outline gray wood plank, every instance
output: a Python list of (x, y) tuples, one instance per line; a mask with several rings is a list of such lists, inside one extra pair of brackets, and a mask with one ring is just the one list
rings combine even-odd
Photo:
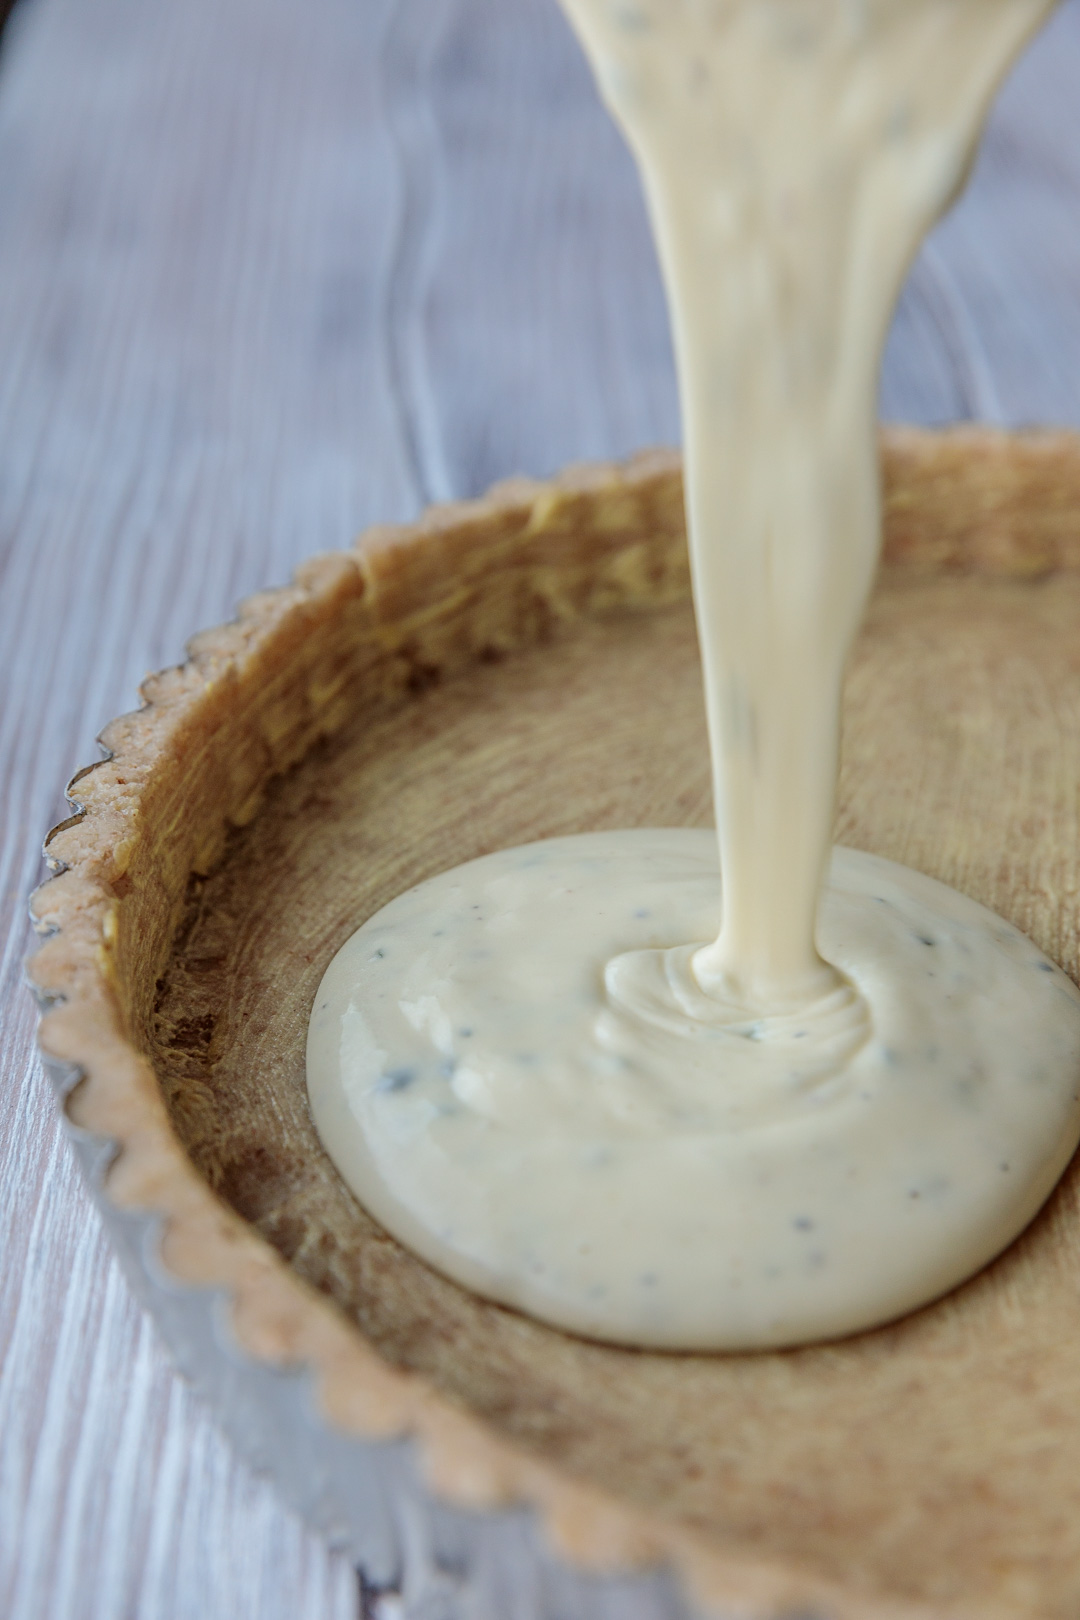
[[(0, 1613), (18, 1620), (60, 1615), (77, 1620), (341, 1619), (356, 1612), (354, 1578), (232, 1458), (175, 1376), (125, 1289), (67, 1161), (30, 1048), (32, 1013), (19, 984), (25, 896), (38, 872), (37, 842), (63, 808), (62, 781), (94, 755), (94, 732), (131, 701), (143, 671), (179, 657), (186, 634), (228, 614), (239, 594), (283, 578), (303, 555), (345, 543), (367, 521), (408, 517), (425, 498), (474, 492), (496, 477), (678, 439), (677, 411), (662, 297), (636, 179), (553, 0), (21, 0), (0, 58), (0, 1222)], [(935, 422), (977, 413), (1004, 422), (1080, 419), (1080, 3), (1069, 0), (1006, 87), (969, 193), (914, 268), (888, 348), (882, 398), (887, 414)]]
[(17, 986), (24, 898), (38, 869), (35, 844), (60, 809), (63, 779), (94, 753), (93, 735), (111, 714), (129, 705), (144, 670), (177, 657), (190, 630), (228, 614), (238, 594), (284, 576), (301, 555), (345, 543), (365, 520), (413, 512), (417, 499), (392, 409), (382, 304), (396, 222), (398, 177), (381, 113), (379, 40), (387, 8), (323, 4), (64, 4), (40, 0), (12, 21), (0, 81), (0, 625), (5, 697), (0, 714), (0, 879), (4, 916), (0, 1185), (6, 1238), (0, 1296), (0, 1611), (7, 1616), (353, 1616), (356, 1579), (236, 1463), (170, 1371), (150, 1329), (128, 1298), (56, 1136), (51, 1104), (29, 1058), (30, 1008)]
[(886, 355), (882, 410), (887, 416), (933, 422), (973, 416), (1012, 426), (1043, 422), (1077, 425), (1080, 420), (1080, 115), (1077, 73), (1080, 66), (1080, 8), (1070, 0), (1050, 21), (1011, 76), (1000, 96), (967, 193), (930, 241), (913, 270)]

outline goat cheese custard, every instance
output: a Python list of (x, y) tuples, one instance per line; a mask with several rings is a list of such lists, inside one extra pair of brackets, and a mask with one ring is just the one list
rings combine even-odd
[(1080, 991), (1012, 925), (927, 877), (856, 851), (832, 850), (843, 672), (868, 596), (881, 541), (875, 410), (880, 354), (899, 286), (920, 239), (963, 183), (991, 96), (1007, 65), (1055, 0), (563, 0), (642, 173), (671, 308), (684, 428), (688, 530), (712, 759), (717, 829), (593, 833), (491, 854), (409, 890), (366, 922), (331, 962), (315, 1001), (308, 1038), (308, 1091), (319, 1136), (361, 1203), (405, 1245), (468, 1288), (568, 1330), (627, 1345), (682, 1350), (741, 1350), (798, 1344), (874, 1326), (945, 1293), (1001, 1251), (1042, 1205), (1080, 1140)]

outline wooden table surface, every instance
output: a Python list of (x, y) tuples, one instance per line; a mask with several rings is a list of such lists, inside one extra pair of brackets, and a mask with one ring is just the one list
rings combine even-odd
[[(170, 1367), (153, 1329), (130, 1298), (70, 1163), (32, 1050), (33, 1008), (21, 985), (26, 895), (40, 874), (39, 841), (64, 811), (63, 786), (147, 670), (178, 659), (186, 637), (314, 552), (344, 545), (368, 521), (409, 518), (425, 500), (468, 494), (515, 470), (541, 475), (572, 459), (616, 456), (679, 436), (665, 316), (634, 174), (552, 0), (20, 0), (0, 50), (0, 1528), (0, 1615), (6, 1620), (341, 1620), (358, 1612), (356, 1578), (237, 1463)], [(882, 412), (894, 419), (1080, 423), (1080, 0), (1067, 0), (1005, 88), (968, 195), (915, 264), (886, 357)]]

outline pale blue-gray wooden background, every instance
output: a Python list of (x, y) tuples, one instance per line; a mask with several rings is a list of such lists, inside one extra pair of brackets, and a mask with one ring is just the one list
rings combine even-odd
[[(20, 983), (25, 897), (37, 875), (40, 836), (63, 812), (62, 783), (95, 754), (94, 733), (127, 706), (144, 671), (176, 659), (189, 632), (228, 615), (238, 595), (284, 578), (305, 554), (343, 545), (369, 520), (406, 518), (428, 499), (472, 492), (517, 469), (541, 475), (574, 458), (616, 456), (678, 434), (665, 316), (635, 178), (553, 0), (21, 0), (0, 51), (0, 1348), (0, 1615), (6, 1620), (341, 1620), (356, 1613), (355, 1579), (230, 1454), (169, 1368), (153, 1331), (129, 1298), (67, 1159), (31, 1051), (32, 1011)], [(1068, 0), (1006, 87), (969, 194), (917, 263), (889, 346), (882, 400), (886, 415), (935, 422), (973, 415), (1005, 423), (1080, 422), (1080, 2)]]

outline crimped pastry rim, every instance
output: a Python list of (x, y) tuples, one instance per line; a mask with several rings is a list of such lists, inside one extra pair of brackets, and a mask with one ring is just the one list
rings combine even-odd
[[(45, 940), (27, 967), (43, 1009), (38, 1042), (46, 1056), (77, 1068), (82, 1077), (66, 1107), (77, 1125), (117, 1144), (107, 1192), (117, 1206), (153, 1211), (164, 1221), (163, 1262), (179, 1280), (227, 1292), (235, 1340), (247, 1354), (269, 1363), (309, 1368), (323, 1415), (338, 1429), (365, 1439), (415, 1436), (428, 1483), (446, 1501), (483, 1510), (524, 1502), (536, 1507), (564, 1558), (588, 1570), (625, 1571), (670, 1561), (701, 1603), (725, 1603), (754, 1618), (809, 1603), (828, 1603), (831, 1613), (874, 1620), (929, 1613), (923, 1606), (837, 1589), (795, 1568), (744, 1560), (565, 1475), (493, 1433), (481, 1419), (460, 1411), (421, 1377), (389, 1366), (345, 1316), (301, 1280), (263, 1238), (217, 1197), (188, 1158), (173, 1129), (155, 1077), (129, 1029), (118, 989), (116, 954), (125, 900), (125, 861), (140, 838), (140, 816), (157, 773), (171, 766), (163, 738), (176, 737), (260, 652), (298, 636), (328, 602), (365, 604), (374, 640), (393, 646), (416, 603), (394, 601), (395, 577), (411, 559), (465, 555), (476, 533), (507, 530), (509, 550), (582, 504), (599, 530), (608, 515), (660, 488), (678, 494), (678, 457), (653, 451), (624, 466), (575, 467), (547, 484), (515, 479), (482, 499), (434, 509), (410, 526), (369, 530), (353, 551), (314, 559), (299, 569), (293, 584), (250, 598), (230, 625), (192, 639), (185, 664), (144, 682), (141, 709), (107, 727), (100, 740), (107, 757), (73, 777), (68, 791), (74, 814), (51, 832), (44, 847), (53, 875), (33, 897), (33, 917)], [(969, 428), (936, 435), (904, 429), (886, 437), (886, 459), (892, 468), (887, 555), (897, 565), (929, 570), (979, 569), (1024, 576), (1080, 566), (1080, 544), (1068, 520), (1080, 507), (1080, 437), (1056, 433), (1018, 437)], [(941, 522), (927, 535), (909, 521), (916, 484), (948, 510), (963, 485), (968, 503), (964, 522)], [(653, 570), (648, 588), (676, 596), (686, 589), (677, 567)], [(92, 775), (107, 766), (128, 793), (98, 802)], [(615, 571), (609, 584), (611, 601), (629, 600), (635, 588)]]

